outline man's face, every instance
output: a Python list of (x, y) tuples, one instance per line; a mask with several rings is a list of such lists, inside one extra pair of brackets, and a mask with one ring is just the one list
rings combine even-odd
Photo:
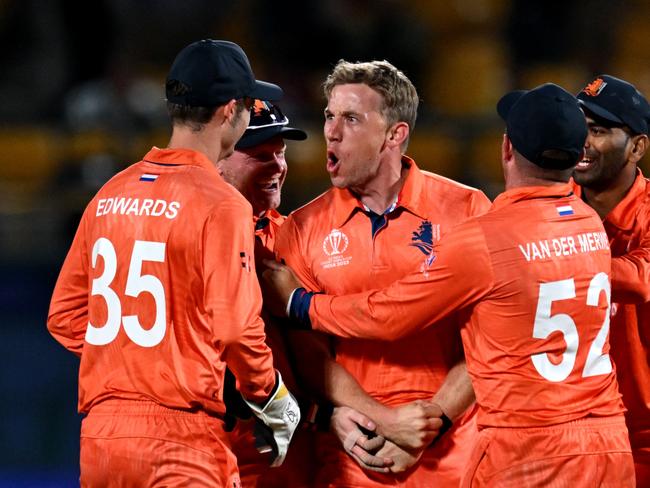
[(231, 156), (217, 163), (224, 179), (233, 186), (251, 203), (255, 215), (258, 216), (267, 210), (277, 208), (281, 200), (281, 189), (287, 174), (287, 164), (285, 160), (285, 152), (286, 146), (281, 136), (277, 135), (268, 141), (250, 148), (235, 150)]
[(588, 134), (585, 144), (585, 158), (576, 165), (573, 175), (574, 179), (579, 185), (592, 189), (601, 191), (609, 187), (617, 178), (626, 164), (632, 137), (621, 127), (605, 127), (596, 120), (587, 115)]
[(387, 123), (380, 111), (382, 104), (382, 96), (367, 85), (359, 83), (338, 85), (333, 88), (325, 112), (324, 133), (327, 145), (327, 169), (333, 185), (340, 188), (362, 189), (376, 177), (380, 164), (380, 158), (386, 140), (388, 129)]

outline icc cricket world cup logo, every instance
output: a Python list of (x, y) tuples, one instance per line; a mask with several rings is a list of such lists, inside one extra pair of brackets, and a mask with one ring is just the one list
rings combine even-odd
[(337, 229), (333, 229), (325, 238), (323, 242), (323, 250), (327, 256), (331, 256), (338, 255), (342, 253), (347, 249), (348, 245), (348, 237), (344, 233)]

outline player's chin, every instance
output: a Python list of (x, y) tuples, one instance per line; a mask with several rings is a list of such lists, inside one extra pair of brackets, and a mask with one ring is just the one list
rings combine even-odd
[(331, 185), (337, 188), (345, 188), (348, 186), (348, 182), (346, 178), (338, 174), (334, 175), (330, 174)]
[(574, 169), (572, 176), (575, 182), (576, 183), (581, 186), (588, 186), (596, 180), (596, 176), (593, 171), (585, 170), (587, 169), (577, 170)]
[(275, 209), (280, 206), (281, 200), (280, 193), (278, 192), (272, 195), (268, 194), (259, 195), (256, 199), (256, 207), (260, 209), (269, 210)]

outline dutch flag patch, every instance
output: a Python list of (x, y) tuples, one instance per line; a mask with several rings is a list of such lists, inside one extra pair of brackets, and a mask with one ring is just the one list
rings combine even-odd
[(561, 206), (557, 206), (556, 208), (559, 215), (559, 216), (563, 216), (572, 215), (574, 214), (573, 208), (569, 205), (565, 205)]
[(156, 174), (148, 174), (144, 173), (146, 174), (142, 174), (139, 179), (141, 181), (151, 182), (155, 181), (158, 177), (160, 175)]

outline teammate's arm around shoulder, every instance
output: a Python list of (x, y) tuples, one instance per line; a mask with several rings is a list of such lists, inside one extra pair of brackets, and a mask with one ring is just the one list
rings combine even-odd
[[(343, 337), (352, 337), (390, 341), (395, 340), (426, 328), (454, 312), (477, 301), (491, 290), (494, 280), (491, 259), (481, 225), (476, 221), (471, 220), (461, 224), (443, 237), (434, 248), (430, 258), (431, 266), (425, 269), (417, 269), (384, 289), (343, 296), (317, 295), (310, 296), (309, 323), (302, 326)], [(391, 328), (375, 327), (377, 323), (391, 323)], [(303, 295), (294, 296), (294, 301), (302, 299)], [(473, 279), (459, 279), (459, 277), (470, 277)]]

